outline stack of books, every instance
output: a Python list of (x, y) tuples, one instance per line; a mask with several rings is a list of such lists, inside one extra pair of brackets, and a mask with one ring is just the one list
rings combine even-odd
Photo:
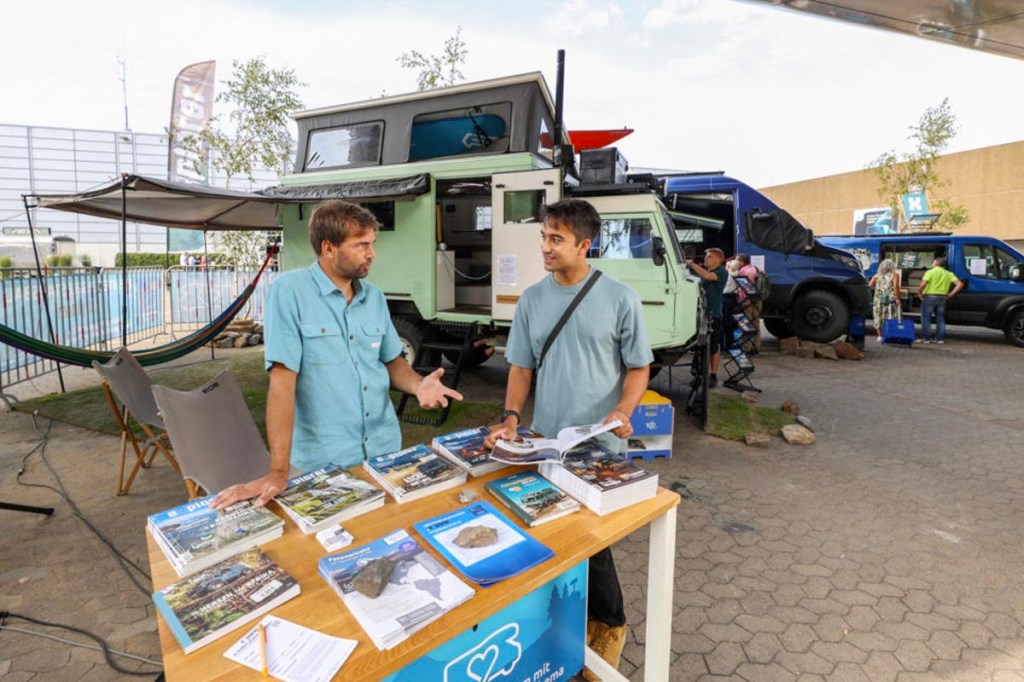
[(301, 589), (295, 579), (285, 572), (261, 550), (254, 548), (212, 566), (206, 570), (169, 586), (151, 595), (154, 603), (186, 655), (237, 629), (299, 594)]
[(465, 470), (455, 465), (424, 444), (420, 444), (397, 452), (367, 459), (363, 464), (368, 473), (400, 504), (465, 484), (467, 479), (467, 474)]
[(280, 508), (306, 534), (311, 534), (384, 505), (384, 492), (372, 485), (353, 476), (342, 468), (331, 464), (290, 479), (286, 490), (279, 494), (275, 499)]
[[(468, 600), (474, 595), (474, 591), (429, 554), (402, 529), (354, 550), (325, 557), (319, 563), (319, 574), (339, 595), (346, 606), (379, 650), (391, 649), (422, 628)], [(358, 592), (351, 583), (366, 562), (385, 557), (392, 561), (395, 567), (388, 583), (375, 599)]]
[(195, 500), (148, 517), (148, 527), (154, 539), (179, 577), (193, 574), (232, 556), (275, 539), (283, 534), (284, 521), (268, 509), (254, 506), (250, 501), (243, 501), (219, 511), (208, 508), (215, 496)]
[(485, 486), (494, 496), (530, 527), (546, 523), (579, 511), (580, 507), (578, 502), (540, 475), (532, 471), (523, 471), (488, 482)]
[[(491, 428), (487, 426), (480, 426), (437, 437), (432, 440), (431, 447), (457, 465), (465, 470), (472, 476), (477, 477), (504, 467), (505, 463), (491, 458), (491, 449), (485, 446), (485, 439), (491, 434)], [(539, 434), (520, 426), (518, 433), (519, 438), (540, 438)]]
[(545, 462), (540, 465), (540, 473), (557, 486), (599, 515), (604, 515), (654, 497), (657, 493), (658, 475), (633, 464), (626, 455), (614, 453), (595, 441), (591, 441), (568, 451), (560, 462)]

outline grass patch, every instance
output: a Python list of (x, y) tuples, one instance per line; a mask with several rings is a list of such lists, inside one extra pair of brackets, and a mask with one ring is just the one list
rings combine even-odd
[(745, 434), (754, 431), (763, 431), (778, 436), (785, 425), (795, 423), (795, 416), (777, 409), (762, 407), (748, 401), (738, 394), (727, 394), (719, 391), (709, 393), (708, 433), (728, 440), (743, 441)]
[[(266, 401), (269, 378), (264, 368), (263, 353), (246, 353), (223, 359), (150, 372), (154, 382), (178, 390), (192, 389), (211, 379), (224, 370), (230, 368), (240, 386), (247, 405), (262, 437), (266, 440), (265, 421)], [(53, 394), (13, 404), (15, 409), (27, 412), (38, 410), (40, 415), (72, 425), (114, 435), (120, 433), (101, 386), (98, 385), (62, 394)], [(502, 406), (490, 403), (459, 402), (454, 405), (446, 422), (438, 427), (426, 426), (400, 422), (403, 436), (403, 446), (410, 446), (421, 442), (428, 443), (436, 435), (500, 421)], [(412, 408), (409, 412), (427, 415), (428, 411)]]

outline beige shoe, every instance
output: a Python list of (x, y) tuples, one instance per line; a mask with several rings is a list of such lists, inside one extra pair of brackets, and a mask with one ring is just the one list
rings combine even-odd
[[(597, 620), (589, 620), (587, 626), (587, 645), (598, 655), (614, 667), (618, 667), (625, 641), (627, 630), (626, 625), (613, 627)], [(601, 678), (587, 668), (582, 671), (583, 678), (589, 682), (600, 682)]]

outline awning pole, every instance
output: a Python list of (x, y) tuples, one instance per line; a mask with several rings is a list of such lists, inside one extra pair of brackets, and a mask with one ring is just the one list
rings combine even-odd
[(122, 307), (121, 324), (122, 346), (126, 348), (128, 344), (127, 337), (127, 311), (128, 307), (127, 296), (127, 261), (126, 234), (127, 230), (126, 223), (126, 190), (128, 174), (122, 174), (121, 193), (122, 250)]
[[(209, 319), (212, 323), (213, 316), (212, 299), (210, 277), (210, 272), (212, 264), (209, 260), (207, 238), (207, 226), (204, 224), (203, 235), (203, 239), (204, 259), (205, 265), (203, 269), (205, 273), (205, 279)], [(212, 339), (210, 344), (211, 356), (211, 360), (215, 360), (215, 343)]]
[[(27, 195), (22, 195), (25, 210), (28, 223), (29, 232), (32, 243), (32, 248), (36, 265), (38, 279), (43, 301), (43, 307), (45, 312), (51, 343), (57, 344), (48, 302), (48, 295), (45, 277), (43, 276), (39, 254), (36, 242), (33, 223)], [(62, 393), (66, 391), (62, 373), (61, 364), (55, 361)]]

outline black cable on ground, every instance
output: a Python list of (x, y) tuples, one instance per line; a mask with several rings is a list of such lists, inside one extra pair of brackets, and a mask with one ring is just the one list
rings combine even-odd
[[(45, 432), (41, 432), (37, 426), (35, 412), (30, 415), (33, 429), (39, 435), (40, 441), (22, 459), (21, 466), (17, 472), (16, 481), (21, 486), (43, 488), (54, 492), (64, 499), (71, 509), (73, 514), (85, 524), (106, 546), (121, 568), (138, 590), (148, 597), (151, 593), (128, 568), (133, 568), (150, 581), (150, 576), (145, 570), (118, 550), (107, 536), (88, 520), (69, 496), (57, 472), (49, 462), (45, 452), (53, 422), (49, 420)], [(21, 480), (28, 458), (38, 451), (41, 459), (58, 485), (59, 489), (46, 484), (32, 483), (26, 483)]]
[(98, 644), (106, 662), (111, 668), (121, 674), (135, 676), (153, 676), (155, 671), (134, 671), (123, 668), (113, 658), (112, 651), (106, 642), (100, 637), (88, 631), (73, 626), (45, 621), (6, 611), (0, 611), (0, 629), (4, 626), (8, 619), (16, 619), (42, 626), (59, 628), (80, 634), (93, 640)]

